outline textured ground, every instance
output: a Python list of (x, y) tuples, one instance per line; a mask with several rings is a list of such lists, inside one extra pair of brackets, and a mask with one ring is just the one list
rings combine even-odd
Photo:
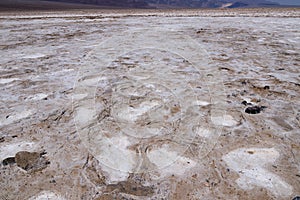
[(134, 11), (89, 11), (22, 13), (0, 13), (0, 46), (1, 50), (0, 69), (0, 199), (199, 199), (291, 199), (300, 194), (300, 59), (300, 9), (249, 9), (245, 10), (229, 10)]

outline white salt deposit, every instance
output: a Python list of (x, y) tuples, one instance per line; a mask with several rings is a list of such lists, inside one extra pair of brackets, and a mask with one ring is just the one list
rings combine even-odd
[(37, 94), (31, 95), (26, 98), (26, 100), (33, 100), (31, 101), (41, 100), (47, 97), (48, 97), (48, 95), (43, 93), (39, 93)]
[(179, 176), (184, 174), (187, 170), (195, 166), (196, 162), (188, 158), (181, 156), (175, 151), (170, 151), (166, 145), (163, 146), (163, 147), (150, 151), (147, 155), (150, 161), (151, 162), (156, 165), (161, 177), (169, 176), (174, 174)]
[(196, 131), (197, 135), (199, 135), (201, 137), (207, 138), (211, 137), (213, 133), (210, 129), (202, 127), (197, 127), (195, 131)]
[(64, 200), (66, 199), (62, 197), (62, 196), (50, 191), (44, 191), (39, 194), (28, 199), (29, 200)]
[(4, 79), (0, 79), (0, 84), (5, 84), (10, 83), (16, 80), (21, 80), (18, 78), (2, 78)]
[(211, 119), (212, 123), (219, 126), (225, 126), (232, 127), (230, 126), (235, 126), (239, 123), (230, 115), (224, 115), (222, 116), (212, 116)]
[(24, 111), (10, 115), (8, 115), (5, 117), (1, 117), (0, 122), (0, 126), (2, 126), (10, 124), (14, 122), (28, 117), (34, 113), (32, 110), (24, 110)]
[(285, 182), (282, 178), (275, 174), (267, 170), (267, 166), (272, 164), (279, 158), (280, 154), (276, 149), (272, 148), (250, 148), (248, 149), (242, 148), (233, 151), (223, 157), (223, 159), (229, 167), (239, 174), (241, 176), (236, 181), (241, 188), (246, 190), (250, 190), (254, 188), (254, 186), (265, 188), (271, 192), (275, 195), (279, 197), (286, 197), (292, 194), (293, 190), (292, 186)]
[(36, 53), (32, 54), (25, 55), (21, 58), (28, 59), (32, 59), (41, 58), (47, 56), (44, 54), (39, 53)]
[(103, 170), (107, 172), (109, 179), (106, 181), (110, 182), (123, 181), (127, 179), (130, 171), (131, 173), (135, 166), (135, 153), (127, 148), (131, 144), (126, 136), (118, 136), (120, 137), (104, 138), (106, 139), (100, 138), (95, 138), (95, 141), (97, 141), (98, 146), (93, 146), (91, 150), (95, 156), (103, 165), (102, 171)]
[(24, 141), (15, 143), (3, 145), (0, 146), (0, 160), (2, 160), (8, 157), (14, 157), (17, 152), (22, 151), (34, 151), (36, 147), (35, 143), (33, 142), (29, 142)]
[(138, 106), (139, 107), (133, 108), (128, 105), (121, 110), (117, 110), (119, 111), (114, 115), (117, 116), (119, 120), (123, 121), (124, 120), (133, 122), (137, 120), (139, 116), (140, 116), (149, 111), (156, 106), (160, 105), (159, 102), (155, 101), (145, 101), (147, 102), (143, 102)]

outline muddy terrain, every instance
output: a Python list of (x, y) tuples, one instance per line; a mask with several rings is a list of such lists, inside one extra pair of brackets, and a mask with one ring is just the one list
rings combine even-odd
[(58, 200), (96, 199), (152, 199), (188, 200), (199, 199), (292, 199), (300, 195), (300, 23), (300, 9), (280, 9), (210, 10), (179, 10), (175, 11), (135, 10), (83, 10), (63, 12), (4, 12), (0, 14), (0, 56), (0, 200), (30, 200), (53, 199)]

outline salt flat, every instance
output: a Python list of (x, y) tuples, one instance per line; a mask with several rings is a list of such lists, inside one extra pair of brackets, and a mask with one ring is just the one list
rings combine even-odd
[(0, 183), (2, 199), (208, 199), (292, 199), (300, 194), (300, 111), (300, 23), (300, 8), (280, 9), (190, 10), (83, 10), (60, 12), (4, 12), (0, 14), (0, 46), (1, 50), (0, 69)]

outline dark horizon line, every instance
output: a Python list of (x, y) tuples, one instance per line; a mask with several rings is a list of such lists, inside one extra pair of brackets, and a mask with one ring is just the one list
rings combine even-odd
[[(21, 3), (19, 2), (21, 1), (15, 1), (16, 3), (9, 4), (8, 2), (13, 2), (11, 1), (5, 1), (1, 0), (0, 3), (0, 11), (24, 11), (29, 10), (27, 11), (38, 10), (56, 10), (79, 9), (155, 9), (159, 10), (168, 9), (225, 9), (220, 7), (215, 8), (201, 7), (177, 7), (171, 6), (164, 8), (159, 8), (147, 6), (148, 7), (137, 7), (115, 6), (107, 6), (91, 4), (77, 3), (64, 2), (48, 1), (46, 0), (38, 1), (27, 0)], [(300, 5), (292, 5), (272, 4), (267, 4), (263, 6), (250, 6), (234, 8), (224, 8), (227, 9), (233, 9), (266, 8), (299, 8), (300, 6)]]

